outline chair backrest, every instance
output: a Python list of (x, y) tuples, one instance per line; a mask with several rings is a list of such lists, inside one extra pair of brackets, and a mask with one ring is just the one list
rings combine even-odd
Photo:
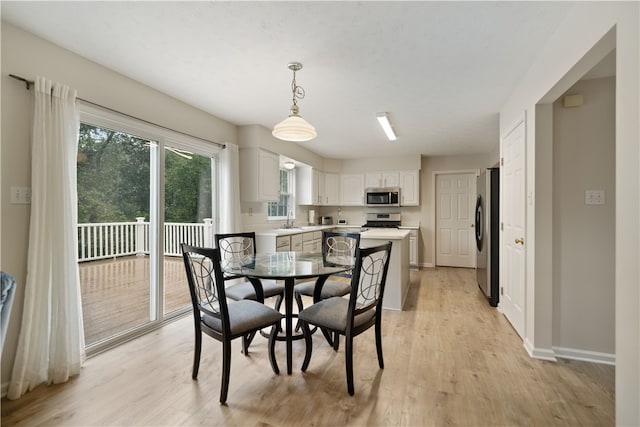
[(0, 308), (1, 335), (0, 350), (1, 354), (5, 340), (7, 331), (14, 298), (16, 286), (16, 282), (14, 277), (4, 272), (0, 272), (1, 291)]
[(349, 302), (348, 327), (350, 327), (355, 316), (369, 310), (375, 309), (378, 313), (382, 308), (382, 303), (389, 265), (392, 242), (390, 241), (384, 244), (373, 247), (357, 249), (355, 263), (352, 276), (350, 300)]
[[(215, 243), (220, 252), (220, 259), (226, 261), (243, 261), (243, 258), (249, 255), (255, 255), (256, 251), (255, 240), (255, 232), (243, 232), (239, 233), (215, 234)], [(239, 277), (225, 274), (224, 277), (227, 280)]]
[[(329, 231), (323, 231), (322, 246), (322, 252), (327, 260), (335, 259), (339, 262), (340, 258), (355, 257), (356, 251), (360, 244), (360, 234), (358, 233), (335, 232)], [(336, 274), (336, 275), (346, 277), (351, 277), (351, 273), (349, 270), (348, 272)]]
[(220, 319), (224, 331), (229, 334), (228, 310), (224, 282), (220, 265), (220, 251), (216, 248), (204, 248), (192, 246), (182, 243), (181, 247), (196, 323), (200, 323), (202, 313)]

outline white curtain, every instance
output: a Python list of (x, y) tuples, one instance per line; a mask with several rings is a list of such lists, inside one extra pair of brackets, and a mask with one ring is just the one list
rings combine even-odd
[(32, 140), (32, 197), (27, 272), (22, 321), (15, 361), (7, 395), (8, 399), (15, 399), (42, 383), (62, 383), (78, 373), (85, 358), (79, 272), (77, 262), (77, 207), (76, 164), (79, 127), (79, 116), (75, 101), (76, 92), (65, 86), (38, 77), (35, 82), (35, 103)]
[(220, 233), (230, 233), (241, 232), (242, 224), (240, 208), (239, 167), (239, 155), (238, 146), (235, 144), (226, 143), (221, 155), (221, 168), (220, 203), (221, 207), (220, 212)]

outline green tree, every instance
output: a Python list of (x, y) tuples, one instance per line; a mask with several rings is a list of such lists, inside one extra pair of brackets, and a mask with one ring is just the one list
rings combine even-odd
[(166, 151), (165, 158), (165, 222), (181, 222), (192, 223), (201, 222), (205, 218), (211, 218), (211, 192), (211, 160), (205, 156), (191, 155), (187, 159), (170, 151)]
[(80, 129), (77, 169), (78, 195), (78, 222), (83, 223), (133, 221), (136, 216), (149, 217), (149, 180), (150, 168), (149, 141), (120, 132), (105, 129), (82, 123)]
[[(78, 203), (78, 223), (129, 222), (140, 216), (149, 219), (149, 189), (151, 162), (151, 148), (156, 143), (124, 133), (101, 128), (82, 123), (80, 129), (77, 165)], [(165, 158), (165, 221), (194, 223), (211, 216), (211, 158), (192, 154), (186, 156), (167, 150)]]

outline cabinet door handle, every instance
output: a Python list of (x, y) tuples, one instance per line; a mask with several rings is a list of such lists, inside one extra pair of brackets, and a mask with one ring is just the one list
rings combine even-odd
[(519, 244), (524, 245), (524, 238), (520, 237), (522, 238), (516, 238), (515, 240), (515, 244)]

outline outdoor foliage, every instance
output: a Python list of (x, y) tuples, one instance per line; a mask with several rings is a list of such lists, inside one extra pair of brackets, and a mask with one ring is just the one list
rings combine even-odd
[[(151, 151), (155, 143), (130, 135), (81, 123), (78, 149), (77, 168), (78, 198), (78, 223), (118, 222), (133, 222), (137, 216), (149, 221)], [(165, 222), (201, 222), (203, 218), (211, 217), (211, 162), (209, 158), (196, 155), (188, 155), (189, 159), (170, 151), (166, 151), (165, 188)]]

